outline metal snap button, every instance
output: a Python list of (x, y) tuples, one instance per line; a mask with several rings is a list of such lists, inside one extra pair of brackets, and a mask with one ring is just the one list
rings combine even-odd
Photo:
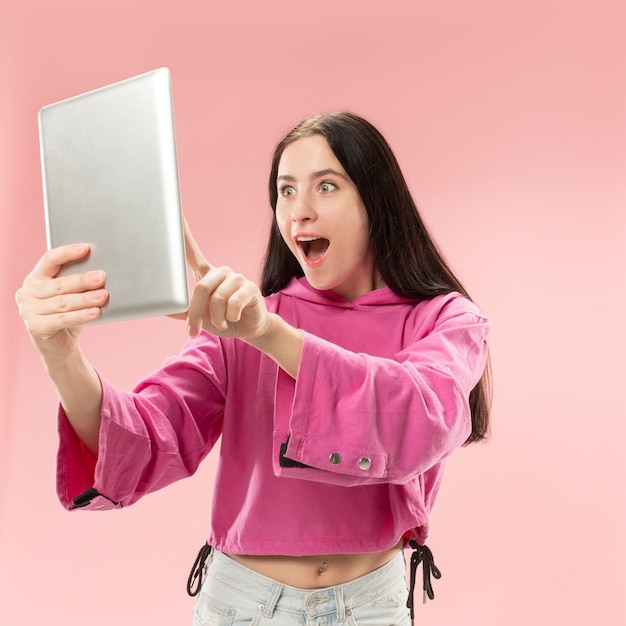
[(342, 462), (342, 458), (340, 454), (336, 452), (332, 453), (329, 457), (329, 462), (333, 465), (337, 466), (338, 465)]
[(370, 469), (371, 465), (371, 461), (372, 460), (367, 457), (362, 457), (359, 461), (359, 468), (364, 471)]

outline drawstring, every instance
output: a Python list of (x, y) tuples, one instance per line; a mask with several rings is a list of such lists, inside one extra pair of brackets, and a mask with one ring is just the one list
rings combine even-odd
[(410, 540), (409, 545), (414, 551), (411, 557), (410, 568), (410, 588), (407, 606), (410, 610), (411, 623), (413, 624), (414, 620), (414, 599), (417, 568), (422, 562), (423, 572), (423, 602), (426, 603), (427, 598), (432, 600), (435, 598), (431, 582), (431, 574), (436, 579), (441, 579), (441, 572), (435, 565), (433, 555), (431, 551), (426, 545), (421, 546), (414, 540)]
[[(410, 586), (407, 606), (410, 610), (411, 623), (414, 623), (414, 598), (417, 569), (422, 562), (423, 572), (423, 601), (425, 604), (427, 598), (434, 600), (434, 594), (431, 581), (431, 574), (437, 580), (441, 578), (441, 573), (435, 564), (432, 552), (426, 545), (421, 546), (414, 540), (410, 540), (409, 545), (414, 551), (411, 556), (410, 567)], [(204, 580), (206, 562), (212, 552), (212, 547), (205, 543), (201, 548), (196, 558), (189, 575), (187, 583), (187, 593), (193, 597), (199, 593)]]
[[(201, 548), (197, 556), (188, 578), (187, 585), (187, 594), (193, 597), (199, 593), (204, 579), (205, 569), (206, 562), (212, 551), (212, 547), (205, 543)], [(194, 589), (194, 584), (197, 578), (197, 584)]]

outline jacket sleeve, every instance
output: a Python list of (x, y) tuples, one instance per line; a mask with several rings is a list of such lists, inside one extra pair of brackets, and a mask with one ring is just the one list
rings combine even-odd
[[(349, 486), (386, 482), (403, 484), (432, 467), (464, 443), (471, 431), (471, 417), (468, 400), (470, 392), (482, 376), (487, 357), (486, 339), (490, 324), (469, 301), (459, 297), (442, 308), (431, 331), (425, 336), (412, 340), (393, 358), (384, 358), (348, 351), (306, 332), (301, 364), (296, 381), (281, 372), (277, 386), (277, 428), (274, 435), (274, 467), (276, 474)], [(288, 416), (286, 420), (278, 416), (279, 411)]]
[(130, 505), (146, 494), (193, 474), (202, 460), (209, 452), (221, 433), (226, 379), (225, 365), (218, 340), (203, 333), (200, 337), (189, 341), (181, 355), (166, 362), (162, 369), (143, 380), (132, 392), (119, 391), (101, 378), (103, 392), (98, 457), (94, 458), (77, 437), (60, 407), (59, 412), (59, 448), (57, 458), (57, 494), (64, 508), (107, 509)]

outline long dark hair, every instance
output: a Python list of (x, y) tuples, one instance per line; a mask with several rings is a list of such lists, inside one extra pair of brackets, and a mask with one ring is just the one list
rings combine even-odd
[[(469, 295), (448, 265), (434, 242), (420, 216), (398, 163), (386, 140), (372, 124), (351, 113), (341, 112), (322, 115), (304, 120), (289, 132), (279, 143), (274, 152), (269, 180), (269, 197), (274, 213), (261, 280), (261, 290), (265, 296), (279, 291), (294, 277), (302, 277), (303, 271), (280, 234), (275, 215), (278, 194), (276, 185), (279, 163), (285, 148), (296, 140), (314, 135), (323, 136), (358, 190), (368, 215), (370, 232), (370, 243), (375, 265), (386, 285), (396, 294), (411, 298), (430, 298), (455, 291), (470, 299)], [(491, 391), (489, 362), (480, 380), (470, 394), (469, 401), (472, 418), (472, 431), (465, 444), (485, 439), (488, 433)]]

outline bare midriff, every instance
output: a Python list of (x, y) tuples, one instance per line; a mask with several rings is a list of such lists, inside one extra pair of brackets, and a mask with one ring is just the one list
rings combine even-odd
[(305, 589), (313, 589), (343, 584), (378, 569), (393, 559), (401, 549), (402, 540), (397, 545), (386, 551), (362, 554), (337, 554), (295, 557), (286, 556), (246, 555), (227, 555), (232, 559), (251, 570), (284, 584), (294, 587)]

